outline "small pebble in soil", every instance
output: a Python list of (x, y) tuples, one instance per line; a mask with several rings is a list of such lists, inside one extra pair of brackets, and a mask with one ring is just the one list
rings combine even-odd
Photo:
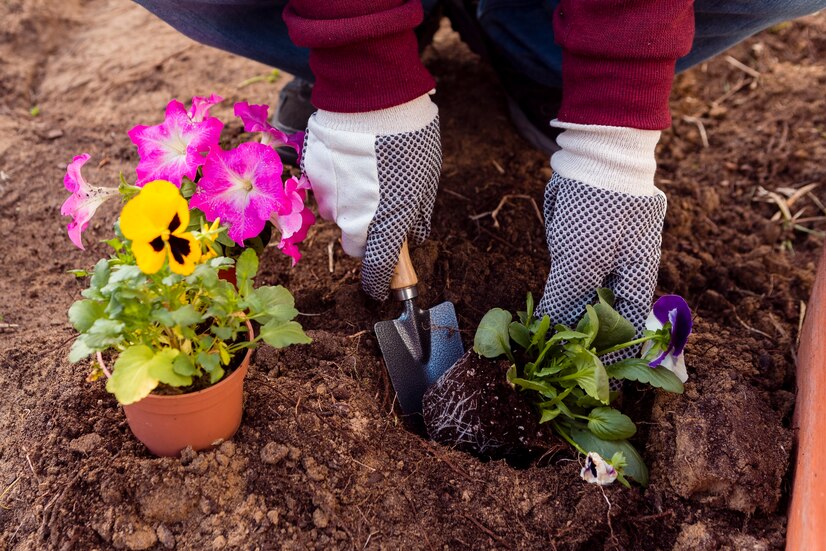
[(311, 457), (305, 457), (302, 462), (308, 477), (312, 480), (317, 482), (322, 481), (326, 478), (327, 472), (327, 468), (321, 465), (318, 465), (316, 461)]
[(168, 549), (171, 549), (175, 547), (175, 540), (174, 536), (169, 528), (165, 524), (161, 524), (157, 527), (156, 531), (158, 539), (163, 546)]
[(103, 442), (103, 438), (99, 435), (95, 433), (90, 433), (81, 436), (69, 442), (68, 448), (73, 451), (86, 454), (89, 454), (102, 447)]
[(273, 527), (277, 527), (279, 523), (280, 519), (280, 514), (278, 509), (274, 509), (267, 512), (266, 516), (269, 521)]
[(289, 448), (286, 446), (277, 442), (270, 442), (261, 449), (260, 455), (262, 462), (266, 464), (273, 465), (280, 463), (283, 459), (287, 457), (290, 452)]
[(223, 535), (219, 535), (213, 539), (212, 544), (212, 550), (220, 550), (226, 548), (226, 539)]
[(329, 516), (320, 508), (316, 508), (313, 514), (313, 522), (316, 527), (320, 529), (323, 529), (327, 527), (329, 523)]

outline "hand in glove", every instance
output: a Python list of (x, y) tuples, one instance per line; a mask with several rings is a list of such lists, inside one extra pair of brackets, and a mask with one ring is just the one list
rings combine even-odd
[(544, 207), (547, 242), (551, 258), (551, 267), (543, 296), (537, 308), (538, 313), (549, 315), (553, 323), (573, 324), (583, 313), (586, 305), (596, 301), (595, 288), (607, 286), (616, 294), (615, 309), (641, 331), (651, 308), (651, 301), (656, 284), (661, 248), (661, 235), (666, 207), (666, 196), (653, 185), (655, 168), (654, 150), (661, 132), (617, 127), (575, 124), (553, 121), (552, 125), (566, 129), (557, 139), (561, 150), (552, 157), (553, 177), (546, 187)]
[(310, 181), (322, 218), (335, 222), (341, 228), (343, 250), (349, 255), (362, 258), (362, 286), (371, 298), (385, 300), (403, 241), (407, 238), (412, 246), (421, 244), (428, 236), (441, 167), (441, 145), (437, 107), (426, 94), (407, 103), (387, 109), (362, 113), (338, 113), (319, 110), (309, 120), (302, 160), (302, 169)]

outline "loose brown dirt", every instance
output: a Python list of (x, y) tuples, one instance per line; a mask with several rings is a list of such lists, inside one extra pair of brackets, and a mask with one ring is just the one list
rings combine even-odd
[[(243, 80), (270, 69), (190, 42), (132, 4), (111, 0), (11, 0), (0, 7), (0, 324), (0, 361), (0, 549), (378, 549), (779, 549), (783, 546), (789, 475), (794, 354), (802, 302), (808, 298), (823, 237), (771, 219), (778, 207), (758, 200), (760, 187), (776, 192), (826, 181), (826, 66), (826, 14), (778, 26), (727, 53), (760, 74), (743, 71), (722, 57), (677, 78), (672, 101), (674, 124), (661, 141), (657, 182), (669, 198), (658, 292), (683, 294), (696, 312), (696, 331), (687, 350), (690, 380), (682, 397), (635, 390), (625, 402), (642, 429), (634, 439), (652, 470), (649, 489), (597, 488), (579, 480), (577, 457), (559, 450), (526, 468), (476, 458), (428, 442), (404, 430), (395, 414), (372, 324), (398, 315), (396, 306), (371, 304), (358, 290), (359, 264), (342, 254), (334, 227), (322, 222), (311, 231), (304, 260), (294, 269), (274, 248), (263, 260), (262, 282), (287, 285), (294, 293), (314, 344), (285, 351), (260, 348), (248, 377), (245, 419), (237, 436), (216, 450), (170, 459), (153, 458), (130, 434), (121, 411), (99, 383), (86, 383), (87, 367), (65, 361), (72, 333), (65, 312), (82, 288), (65, 270), (93, 265), (117, 213), (109, 204), (86, 232), (87, 252), (72, 248), (59, 215), (65, 166), (75, 153), (91, 152), (86, 178), (101, 185), (116, 182), (119, 170), (131, 175), (138, 157), (125, 133), (133, 125), (159, 122), (168, 99), (217, 92), (228, 99), (214, 112), (228, 122), (227, 135), (237, 135), (242, 125), (231, 114), (233, 102), (274, 103), (283, 82), (237, 87)], [(494, 306), (516, 310), (528, 290), (540, 295), (548, 265), (542, 226), (527, 195), (539, 205), (550, 172), (547, 157), (530, 149), (513, 131), (493, 72), (444, 31), (426, 53), (427, 65), (438, 78), (445, 160), (431, 241), (414, 252), (426, 305), (447, 299), (455, 302), (466, 345), (482, 313)], [(790, 206), (793, 214), (803, 209), (800, 226), (822, 232), (826, 190), (822, 185)], [(498, 217), (470, 218), (491, 211), (510, 194)], [(328, 248), (332, 243), (333, 271), (328, 270)]]

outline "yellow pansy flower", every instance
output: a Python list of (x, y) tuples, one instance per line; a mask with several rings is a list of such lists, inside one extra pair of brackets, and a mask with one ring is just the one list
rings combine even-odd
[(139, 194), (126, 203), (121, 213), (120, 225), (123, 235), (132, 242), (132, 249), (139, 267), (144, 273), (152, 274), (161, 269), (168, 258), (171, 271), (183, 275), (190, 275), (201, 256), (201, 247), (191, 232), (184, 231), (189, 223), (189, 208), (186, 200), (182, 197), (178, 188), (172, 183), (162, 180), (155, 180), (144, 185)]

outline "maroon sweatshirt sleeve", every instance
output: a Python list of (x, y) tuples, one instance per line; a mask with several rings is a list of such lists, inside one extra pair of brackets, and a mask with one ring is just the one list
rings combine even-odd
[(292, 41), (298, 46), (310, 49), (310, 67), (316, 79), (311, 100), (315, 107), (334, 112), (362, 112), (392, 107), (409, 101), (426, 93), (436, 86), (433, 79), (420, 61), (414, 29), (423, 20), (423, 10), (419, 0), (291, 0), (282, 13)]
[(673, 79), (676, 61), (690, 51), (694, 33), (694, 14), (692, 0), (562, 0), (554, 15), (555, 40), (563, 49), (563, 99), (558, 119), (566, 122), (628, 127), (653, 130), (667, 128), (671, 122), (668, 101)]

